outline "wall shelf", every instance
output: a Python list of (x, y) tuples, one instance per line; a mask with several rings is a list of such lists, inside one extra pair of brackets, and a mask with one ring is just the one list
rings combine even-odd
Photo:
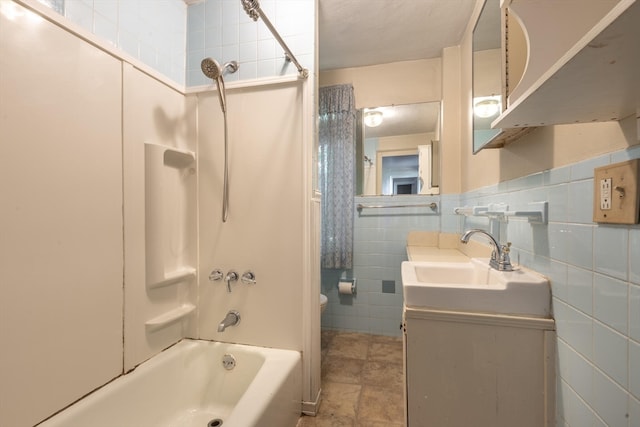
[(172, 285), (183, 282), (196, 277), (196, 269), (191, 267), (186, 267), (167, 274), (166, 274), (164, 279), (162, 280), (146, 284), (149, 289), (154, 289)]
[(183, 305), (175, 309), (165, 313), (152, 319), (147, 321), (145, 325), (147, 332), (153, 332), (164, 328), (176, 322), (183, 320), (193, 312), (195, 311), (195, 305), (191, 304), (183, 304)]
[(534, 224), (548, 224), (548, 202), (544, 201), (528, 203), (526, 209), (509, 210), (508, 205), (500, 203), (496, 204), (491, 204), (484, 206), (472, 206), (458, 207), (454, 208), (454, 213), (459, 215), (472, 216), (481, 216), (506, 221), (510, 217), (524, 217), (528, 219), (529, 223)]
[[(510, 100), (510, 106), (491, 125), (495, 128), (513, 128), (561, 124), (619, 120), (636, 114), (640, 95), (640, 85), (636, 84), (640, 72), (640, 50), (637, 45), (640, 38), (640, 0), (621, 0), (614, 7), (516, 99)], [(544, 55), (541, 48), (529, 55)], [(526, 24), (525, 17), (521, 17)]]

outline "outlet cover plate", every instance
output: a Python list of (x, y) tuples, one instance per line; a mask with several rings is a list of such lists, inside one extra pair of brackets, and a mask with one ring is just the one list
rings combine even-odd
[[(639, 160), (636, 159), (596, 168), (594, 172), (594, 188), (593, 221), (600, 223), (631, 224), (639, 223), (640, 215), (639, 194), (640, 186), (638, 180), (638, 170)], [(607, 187), (609, 194), (603, 193)], [(604, 205), (604, 199), (610, 199)]]

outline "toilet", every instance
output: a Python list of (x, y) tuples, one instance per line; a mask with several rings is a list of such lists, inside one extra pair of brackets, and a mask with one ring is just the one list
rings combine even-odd
[(328, 300), (326, 295), (322, 294), (320, 294), (320, 300), (321, 314), (323, 313), (326, 308)]

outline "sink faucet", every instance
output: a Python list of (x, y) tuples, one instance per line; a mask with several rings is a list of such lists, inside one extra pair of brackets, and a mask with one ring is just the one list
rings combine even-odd
[(470, 229), (463, 234), (460, 240), (463, 244), (467, 244), (472, 234), (479, 233), (485, 235), (490, 241), (493, 248), (490, 261), (490, 267), (500, 271), (512, 271), (513, 267), (510, 261), (509, 255), (511, 243), (509, 242), (505, 245), (501, 246), (491, 234), (481, 229)]
[(240, 322), (240, 313), (235, 310), (230, 310), (225, 317), (218, 326), (217, 331), (220, 332), (224, 332), (225, 329), (230, 326), (237, 326)]

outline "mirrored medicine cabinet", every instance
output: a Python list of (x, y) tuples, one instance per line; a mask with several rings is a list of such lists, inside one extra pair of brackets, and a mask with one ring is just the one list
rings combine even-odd
[[(492, 128), (492, 124), (507, 107), (507, 97), (510, 92), (510, 88), (515, 86), (522, 75), (526, 59), (522, 47), (526, 45), (524, 33), (516, 19), (509, 19), (508, 10), (500, 8), (500, 0), (485, 0), (473, 31), (472, 44), (472, 111), (473, 133), (472, 151), (474, 155), (484, 148), (499, 148), (528, 132), (531, 128), (506, 129)], [(507, 49), (503, 48), (503, 44), (518, 47), (518, 54), (510, 53), (507, 61)]]

